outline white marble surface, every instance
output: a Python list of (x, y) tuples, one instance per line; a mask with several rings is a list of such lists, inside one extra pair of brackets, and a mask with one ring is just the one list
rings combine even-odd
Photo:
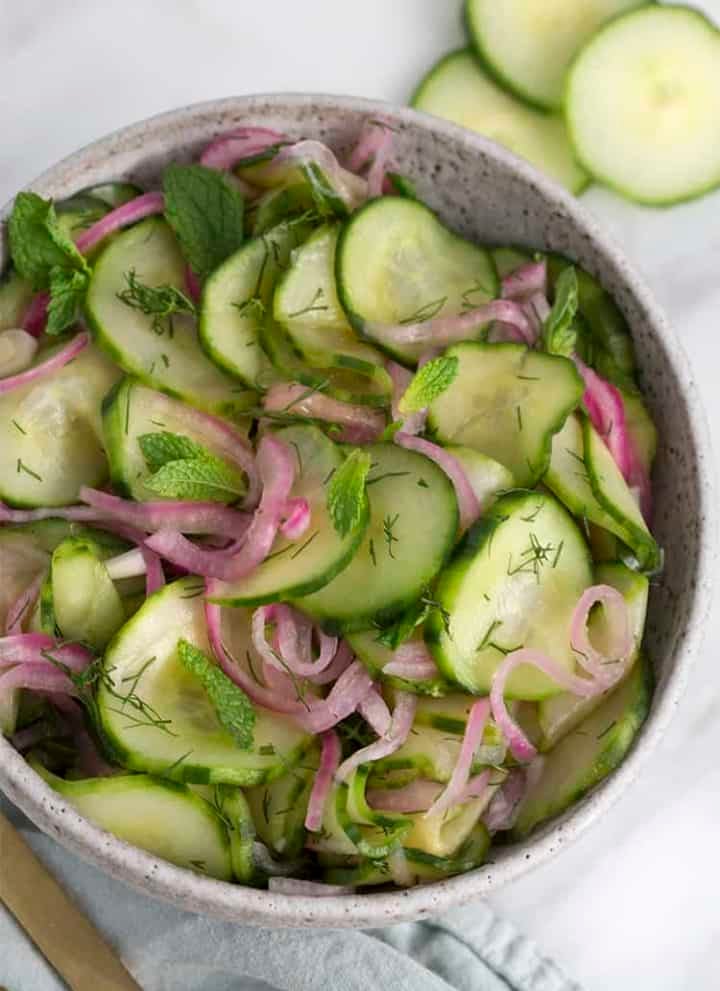
[[(171, 107), (217, 96), (277, 90), (309, 90), (356, 94), (404, 101), (427, 65), (461, 40), (458, 0), (366, 0), (357, 4), (335, 0), (175, 0), (63, 0), (0, 0), (0, 201), (64, 154), (119, 126)], [(636, 785), (600, 825), (557, 860), (494, 896), (495, 906), (532, 935), (590, 991), (703, 991), (720, 987), (720, 859), (717, 855), (720, 773), (715, 748), (720, 748), (720, 679), (717, 674), (720, 616), (714, 615), (709, 625), (705, 649), (684, 704), (664, 743)], [(720, 450), (717, 425), (720, 421), (720, 193), (672, 210), (643, 210), (596, 188), (583, 197), (584, 203), (607, 224), (648, 278), (671, 317), (690, 356)], [(720, 21), (720, 0), (698, 3)]]

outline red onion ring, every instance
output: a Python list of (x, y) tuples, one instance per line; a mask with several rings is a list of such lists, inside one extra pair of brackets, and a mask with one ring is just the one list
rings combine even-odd
[(425, 814), (429, 816), (442, 813), (460, 802), (468, 786), (472, 767), (472, 762), (476, 751), (482, 740), (484, 729), (490, 714), (490, 703), (488, 699), (481, 699), (473, 704), (469, 712), (460, 752), (449, 782), (441, 794)]
[(305, 819), (305, 828), (311, 832), (319, 832), (322, 827), (322, 823), (325, 806), (332, 786), (334, 776), (338, 768), (342, 754), (340, 741), (335, 731), (327, 731), (322, 736), (320, 764), (313, 783)]
[(45, 569), (31, 582), (17, 599), (8, 608), (6, 616), (5, 632), (8, 636), (22, 633), (22, 625), (27, 613), (37, 600), (46, 577)]
[[(595, 680), (606, 688), (610, 687), (620, 679), (633, 649), (633, 638), (630, 626), (627, 604), (621, 593), (613, 587), (601, 584), (588, 587), (579, 599), (571, 618), (570, 635), (571, 646), (578, 655), (578, 662)], [(591, 610), (599, 603), (603, 606), (610, 628), (611, 645), (608, 650), (612, 656), (608, 657), (597, 650), (590, 642), (587, 624)]]
[(460, 528), (463, 532), (478, 519), (481, 513), (481, 506), (460, 463), (452, 454), (443, 448), (423, 438), (410, 436), (401, 431), (394, 436), (395, 443), (402, 447), (416, 452), (423, 455), (436, 464), (443, 470), (452, 483), (458, 503)]
[(304, 386), (294, 383), (279, 383), (272, 386), (265, 395), (263, 401), (264, 408), (269, 411), (279, 411), (329, 422), (344, 429), (336, 436), (341, 442), (362, 444), (375, 442), (385, 428), (385, 417), (380, 411), (339, 401), (318, 392), (311, 392)]
[(417, 703), (417, 696), (404, 692), (397, 692), (395, 705), (389, 727), (384, 735), (373, 743), (354, 752), (341, 764), (336, 773), (337, 780), (346, 781), (356, 768), (365, 763), (381, 759), (395, 752), (401, 747), (408, 737), (413, 724)]
[(444, 346), (474, 338), (479, 328), (491, 322), (498, 321), (512, 325), (528, 344), (534, 343), (534, 335), (522, 307), (516, 302), (509, 300), (493, 300), (485, 304), (461, 314), (437, 317), (430, 320), (407, 325), (401, 324), (393, 325), (369, 324), (368, 331), (392, 342), (397, 345)]
[(372, 688), (358, 706), (358, 712), (380, 738), (389, 732), (392, 719), (390, 712), (386, 703), (376, 686)]
[(0, 380), (0, 395), (6, 394), (16, 389), (30, 384), (36, 380), (59, 370), (75, 358), (90, 342), (90, 335), (86, 332), (82, 332), (74, 337), (70, 342), (48, 359), (23, 371)]
[(81, 233), (76, 241), (76, 247), (81, 253), (85, 254), (107, 236), (146, 217), (164, 212), (164, 195), (160, 192), (148, 192), (137, 197), (109, 212), (89, 228)]
[(217, 137), (205, 148), (200, 157), (200, 165), (220, 171), (228, 171), (245, 159), (264, 153), (271, 148), (289, 141), (288, 136), (268, 128), (251, 126), (238, 128), (222, 134)]

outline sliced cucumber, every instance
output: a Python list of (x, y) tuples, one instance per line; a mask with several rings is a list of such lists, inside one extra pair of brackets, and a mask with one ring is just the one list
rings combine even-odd
[(230, 847), (224, 824), (208, 802), (194, 794), (187, 786), (142, 774), (66, 781), (34, 763), (35, 770), (86, 818), (123, 840), (179, 866), (225, 881), (232, 878)]
[(312, 209), (314, 205), (311, 190), (307, 183), (296, 183), (286, 186), (271, 190), (261, 196), (254, 209), (253, 236), (256, 237), (282, 223)]
[(248, 801), (240, 788), (236, 786), (217, 784), (212, 786), (191, 784), (190, 789), (211, 805), (223, 822), (227, 830), (230, 847), (230, 854), (234, 879), (241, 884), (251, 885), (258, 880), (258, 874), (253, 849), (256, 832)]
[(201, 344), (208, 355), (219, 367), (243, 380), (250, 388), (267, 389), (276, 377), (259, 342), (259, 330), (266, 316), (276, 282), (286, 267), (291, 253), (311, 231), (309, 224), (285, 223), (247, 242), (212, 273), (203, 290), (198, 330)]
[(579, 317), (580, 333), (578, 344), (579, 355), (601, 375), (627, 392), (638, 392), (635, 380), (636, 364), (632, 337), (626, 320), (614, 299), (599, 282), (568, 259), (558, 254), (550, 253), (546, 256), (549, 283), (552, 295), (559, 275), (569, 265), (574, 265), (578, 284)]
[(204, 429), (204, 422), (191, 407), (156, 390), (150, 389), (131, 377), (124, 377), (107, 395), (102, 405), (103, 436), (110, 467), (110, 475), (113, 485), (118, 492), (139, 501), (154, 500), (162, 498), (144, 484), (151, 473), (137, 439), (144, 434), (163, 432), (179, 434), (197, 442), (222, 460), (226, 450), (218, 444), (216, 431)]
[(297, 601), (298, 607), (330, 628), (347, 631), (368, 629), (375, 624), (385, 625), (418, 600), (445, 562), (454, 542), (458, 524), (457, 502), (452, 486), (444, 472), (425, 457), (390, 444), (379, 444), (366, 447), (374, 463), (368, 477), (368, 493), (370, 505), (370, 524), (357, 552), (347, 567), (332, 581), (314, 594)]
[(497, 461), (472, 448), (459, 446), (447, 445), (446, 449), (455, 457), (462, 467), (465, 475), (478, 501), (482, 511), (486, 510), (498, 496), (514, 486), (514, 478), (511, 472)]
[(297, 857), (302, 853), (307, 833), (304, 825), (310, 794), (319, 762), (319, 750), (314, 746), (291, 771), (268, 784), (249, 789), (246, 794), (258, 835), (271, 851), (280, 856), (290, 859)]
[(450, 859), (454, 857), (468, 839), (480, 818), (486, 809), (496, 790), (500, 787), (507, 776), (507, 772), (497, 769), (492, 772), (491, 783), (479, 797), (442, 812), (430, 815), (418, 814), (412, 816), (413, 826), (404, 841), (405, 847), (439, 858)]
[(720, 133), (716, 124), (720, 116), (720, 31), (700, 10), (685, 6), (648, 4), (608, 23), (586, 44), (571, 67), (566, 84), (566, 119), (571, 140), (582, 164), (598, 179), (636, 201), (654, 205), (669, 204), (701, 195), (720, 183)]
[(416, 322), (438, 315), (459, 313), (471, 306), (477, 306), (497, 296), (498, 284), (494, 267), (487, 252), (446, 228), (429, 208), (419, 201), (400, 197), (381, 197), (370, 202), (354, 214), (343, 226), (337, 246), (336, 271), (338, 297), (353, 327), (402, 361), (415, 363), (426, 345), (397, 346), (383, 331), (384, 326)]
[[(350, 367), (312, 367), (304, 361), (285, 329), (269, 317), (260, 328), (259, 337), (263, 349), (282, 379), (295, 381), (341, 401), (365, 405), (387, 405), (382, 376), (377, 374), (381, 370), (374, 365), (372, 375), (359, 373)], [(374, 381), (377, 376), (378, 386)]]
[(34, 295), (34, 292), (30, 283), (20, 277), (16, 271), (11, 268), (3, 274), (0, 280), (0, 331), (22, 327), (23, 317)]
[(213, 364), (201, 350), (193, 320), (183, 315), (174, 317), (172, 323), (160, 321), (153, 330), (153, 318), (126, 304), (117, 294), (127, 289), (126, 275), (133, 270), (139, 281), (148, 286), (168, 285), (182, 289), (184, 285), (185, 262), (170, 227), (162, 219), (151, 218), (124, 231), (104, 250), (95, 266), (86, 297), (86, 312), (100, 345), (126, 371), (147, 384), (212, 412), (235, 415), (254, 403), (254, 396)]
[[(444, 678), (440, 677), (418, 681), (410, 681), (396, 676), (383, 674), (383, 668), (394, 659), (394, 651), (379, 641), (380, 631), (375, 629), (346, 634), (347, 639), (357, 657), (364, 665), (373, 677), (399, 689), (417, 694), (436, 696), (444, 695), (451, 688)], [(417, 635), (414, 639), (421, 639), (421, 635)]]
[(641, 568), (651, 572), (659, 566), (661, 558), (660, 549), (646, 526), (638, 505), (604, 441), (586, 417), (583, 427), (583, 442), (585, 462), (589, 483), (595, 498), (602, 508), (614, 521), (617, 528), (621, 528), (623, 532), (614, 531), (631, 549), (636, 556)]
[(307, 533), (298, 541), (291, 541), (279, 534), (267, 559), (247, 577), (235, 583), (220, 583), (213, 600), (229, 605), (254, 605), (310, 594), (328, 583), (346, 567), (357, 550), (368, 524), (367, 515), (363, 515), (355, 526), (343, 538), (338, 534), (330, 517), (327, 504), (327, 485), (335, 470), (343, 463), (342, 450), (316, 428), (309, 426), (292, 426), (279, 431), (277, 435), (294, 453), (296, 468), (292, 497), (306, 499), (310, 506), (311, 520)]
[(522, 99), (541, 108), (557, 109), (562, 106), (565, 75), (574, 56), (605, 21), (647, 1), (645, 0), (594, 0), (590, 3), (579, 3), (575, 0), (544, 0), (540, 5), (532, 0), (506, 0), (500, 5), (490, 0), (465, 0), (465, 16), (471, 39), (480, 57), (501, 84)]
[(68, 537), (53, 552), (50, 574), (54, 626), (65, 640), (78, 641), (86, 644), (100, 654), (126, 619), (122, 600), (103, 562), (103, 549), (88, 538)]
[(470, 447), (500, 462), (511, 472), (517, 486), (531, 485), (544, 475), (550, 461), (552, 438), (581, 399), (584, 385), (572, 362), (564, 358), (531, 351), (519, 344), (483, 344), (466, 342), (449, 349), (447, 353), (459, 359), (458, 373), (449, 387), (429, 405), (429, 424), (442, 442)]
[[(659, 552), (640, 515), (636, 504), (603, 441), (585, 418), (573, 414), (553, 440), (551, 463), (543, 481), (570, 510), (587, 524), (593, 524), (616, 536), (632, 550), (645, 567), (657, 560)], [(591, 474), (585, 439), (586, 426), (591, 437), (599, 442), (593, 446), (595, 468)], [(610, 505), (614, 506), (614, 513), (610, 513)]]
[(339, 227), (335, 225), (325, 225), (316, 231), (293, 255), (291, 265), (279, 283), (274, 297), (273, 312), (275, 320), (283, 326), (295, 348), (304, 361), (312, 367), (329, 368), (342, 368), (368, 377), (366, 391), (380, 403), (389, 403), (392, 392), (392, 381), (384, 366), (382, 355), (374, 348), (358, 340), (349, 324), (338, 300), (335, 287), (335, 261)]
[[(488, 694), (495, 671), (507, 652), (522, 646), (540, 649), (569, 671), (576, 669), (568, 634), (570, 618), (582, 592), (593, 582), (588, 549), (575, 522), (552, 496), (539, 492), (516, 492), (500, 498), (486, 515), (468, 531), (449, 566), (440, 576), (434, 594), (440, 608), (432, 611), (426, 625), (426, 639), (443, 673), (473, 693)], [(508, 697), (533, 700), (560, 693), (560, 687), (542, 672), (524, 665), (509, 675), (506, 692)]]
[(376, 811), (368, 805), (365, 795), (368, 778), (371, 772), (371, 765), (365, 764), (354, 771), (347, 784), (340, 784), (335, 793), (337, 820), (357, 852), (362, 856), (374, 859), (385, 857), (398, 847), (411, 828), (413, 822), (406, 816)]
[(588, 183), (587, 174), (576, 161), (562, 120), (537, 111), (516, 100), (493, 81), (470, 50), (459, 50), (449, 54), (439, 61), (423, 79), (412, 97), (411, 104), (416, 108), (449, 120), (480, 133), (506, 147), (538, 168), (575, 194), (581, 192)]
[(293, 766), (309, 743), (309, 737), (286, 718), (257, 707), (252, 750), (241, 750), (234, 738), (222, 727), (201, 683), (182, 666), (177, 656), (177, 641), (183, 637), (209, 654), (203, 606), (204, 581), (193, 576), (176, 581), (151, 596), (109, 645), (104, 658), (105, 676), (96, 695), (103, 728), (121, 764), (131, 770), (147, 771), (180, 781), (253, 785), (277, 776)]
[(639, 458), (646, 472), (650, 474), (657, 453), (658, 433), (651, 416), (642, 398), (636, 394), (631, 394), (624, 392), (623, 398), (626, 420), (626, 427), (635, 451)]
[[(627, 669), (629, 671), (639, 654), (643, 636), (649, 592), (649, 581), (645, 576), (631, 570), (619, 562), (598, 564), (595, 569), (595, 582), (601, 584), (606, 584), (620, 591), (625, 599), (634, 646)], [(564, 736), (573, 729), (602, 702), (602, 696), (584, 698), (565, 692), (538, 703), (538, 724), (541, 735), (540, 744), (542, 750), (549, 750)], [(589, 627), (591, 639), (596, 647), (609, 657), (609, 651), (605, 648), (606, 628), (604, 611), (591, 615)]]
[(629, 677), (605, 699), (601, 705), (572, 732), (563, 739), (546, 755), (542, 773), (536, 783), (532, 785), (522, 802), (517, 820), (511, 834), (514, 839), (523, 838), (542, 822), (559, 814), (576, 802), (619, 766), (625, 757), (649, 711), (652, 692), (652, 672), (646, 660), (642, 660), (633, 667)]
[[(74, 360), (52, 374), (0, 396), (0, 499), (15, 506), (58, 506), (76, 502), (81, 485), (98, 486), (107, 476), (108, 468), (101, 440), (100, 405), (103, 397), (119, 376), (119, 370), (97, 349), (89, 344)], [(38, 355), (36, 363), (41, 363), (62, 345), (56, 345)]]

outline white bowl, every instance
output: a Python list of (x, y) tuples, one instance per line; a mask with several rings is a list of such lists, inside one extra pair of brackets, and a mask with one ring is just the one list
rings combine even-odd
[(652, 589), (646, 643), (658, 677), (651, 712), (624, 764), (589, 796), (522, 843), (494, 850), (492, 863), (461, 876), (408, 890), (324, 898), (281, 895), (212, 880), (176, 867), (118, 839), (84, 819), (36, 775), (7, 741), (0, 739), (0, 788), (43, 830), (72, 851), (135, 888), (183, 908), (249, 924), (268, 926), (370, 927), (429, 916), (486, 895), (552, 857), (610, 808), (657, 744), (682, 695), (691, 663), (698, 649), (711, 598), (711, 586), (716, 567), (713, 484), (709, 439), (695, 384), (679, 344), (647, 288), (618, 249), (572, 197), (508, 151), (473, 133), (413, 110), (353, 98), (309, 95), (270, 95), (219, 100), (176, 110), (121, 130), (86, 147), (48, 170), (29, 187), (59, 200), (89, 185), (122, 178), (153, 187), (167, 162), (192, 159), (213, 136), (241, 124), (266, 125), (293, 135), (320, 138), (342, 153), (352, 145), (365, 118), (382, 114), (396, 127), (395, 154), (397, 168), (414, 180), (423, 199), (438, 211), (444, 221), (464, 235), (488, 243), (524, 245), (558, 251), (578, 261), (612, 293), (631, 326), (646, 395), (659, 431), (660, 445), (654, 477), (656, 534), (665, 551), (665, 572)]

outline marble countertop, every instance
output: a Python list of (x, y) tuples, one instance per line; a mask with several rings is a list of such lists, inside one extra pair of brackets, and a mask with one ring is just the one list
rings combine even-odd
[[(263, 0), (262, 4), (224, 0), (66, 0), (60, 5), (41, 0), (0, 0), (0, 136), (0, 203), (12, 196), (18, 187), (70, 151), (119, 126), (175, 106), (224, 95), (285, 90), (327, 91), (404, 101), (426, 68), (442, 53), (462, 43), (458, 1), (447, 0), (368, 0), (353, 4), (327, 0)], [(717, 674), (720, 616), (716, 611), (708, 625), (706, 643), (685, 700), (662, 745), (632, 789), (597, 827), (554, 861), (493, 896), (494, 906), (531, 935), (590, 991), (676, 991), (680, 988), (707, 989), (720, 987), (719, 860), (715, 846), (720, 815), (720, 770), (714, 748), (720, 749), (720, 681)], [(583, 195), (583, 203), (607, 225), (648, 279), (667, 310), (690, 357), (720, 451), (720, 393), (717, 382), (720, 351), (720, 193), (674, 209), (654, 210), (633, 206), (598, 188)], [(697, 3), (720, 22), (720, 0)]]

